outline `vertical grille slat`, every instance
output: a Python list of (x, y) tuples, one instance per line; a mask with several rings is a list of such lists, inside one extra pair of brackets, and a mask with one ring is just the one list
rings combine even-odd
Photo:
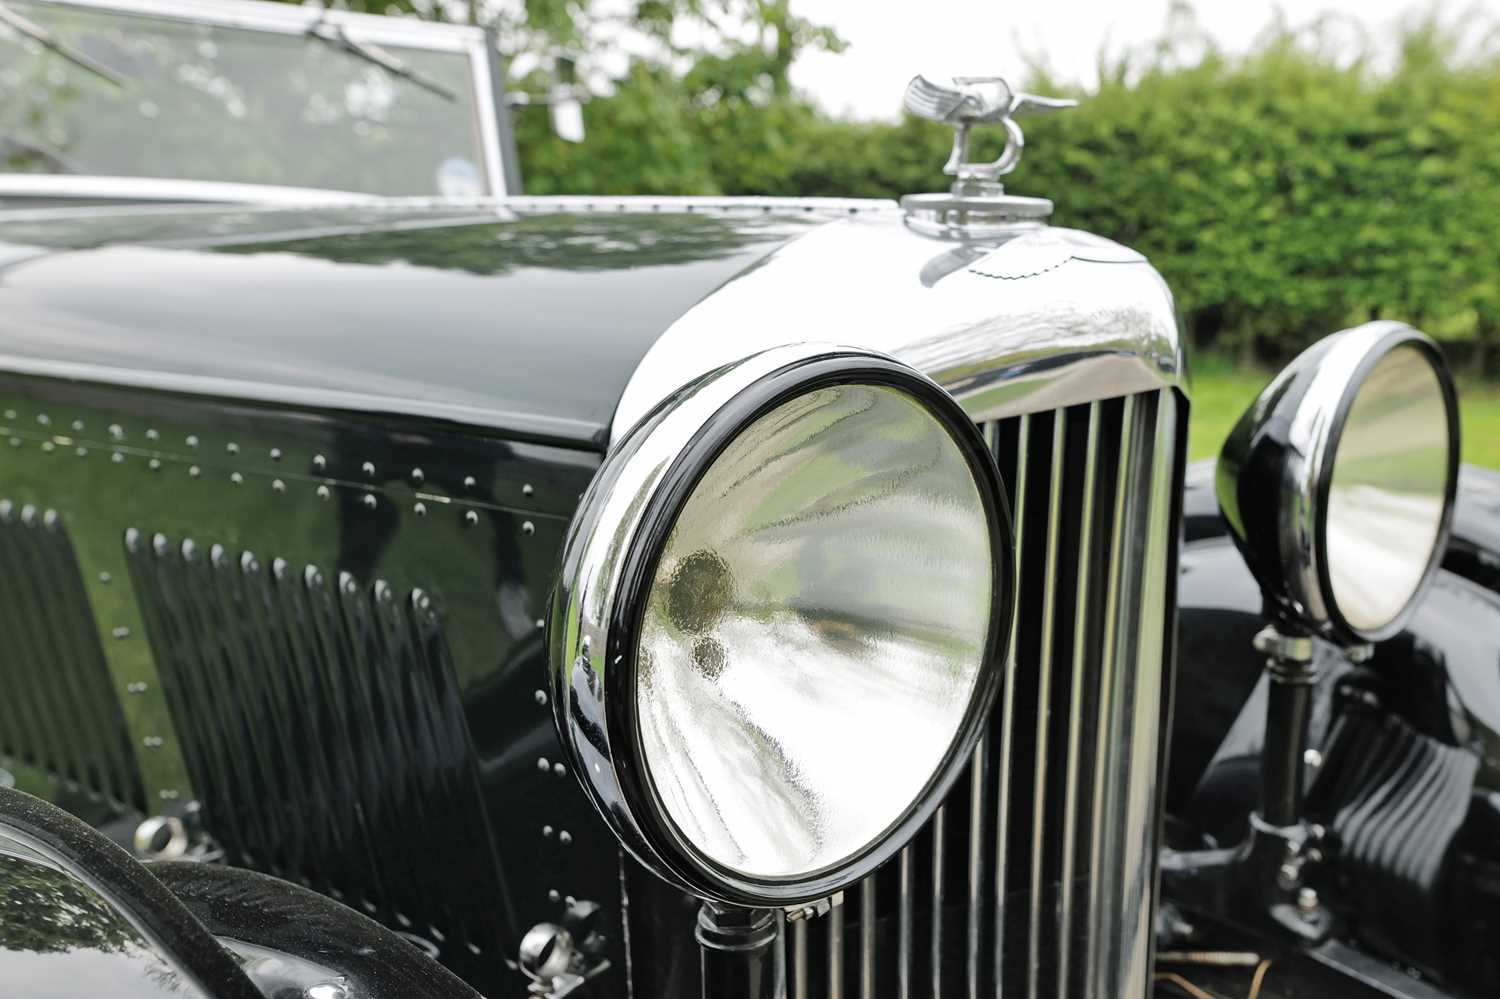
[[(1012, 768), (1016, 702), (1017, 652), (1020, 618), (1018, 613), (1012, 624), (998, 713), (998, 726), (992, 720), (992, 730), (998, 728), (999, 757), (994, 809), (996, 821), (994, 920), (994, 972), (997, 983), (1003, 981), (1006, 968), (1008, 865)], [(1012, 518), (1017, 527), (1015, 561), (1017, 577), (1022, 571), (1027, 545), (1025, 532), (1018, 528), (1027, 520), (1029, 483), (1028, 441), (1030, 437), (1031, 417), (1022, 415), (1011, 428), (1000, 428), (996, 434), (996, 456), (1003, 482), (1009, 487)]]
[(943, 935), (945, 920), (943, 908), (945, 861), (945, 842), (947, 831), (947, 805), (938, 808), (932, 823), (930, 915), (930, 975), (932, 994), (936, 996), (943, 994)]
[[(829, 995), (964, 996), (1039, 999), (1143, 997), (1147, 989), (1155, 844), (1152, 838), (1167, 635), (1178, 421), (1174, 394), (1165, 390), (1009, 418), (981, 427), (997, 461), (1015, 524), (1017, 613), (999, 699), (966, 774), (928, 824), (887, 868), (861, 884), (857, 903), (835, 908), (825, 934), (800, 927), (789, 943), (793, 967), (826, 968)], [(859, 933), (858, 970), (844, 962), (845, 931)], [(896, 945), (888, 964), (871, 945), (887, 939)], [(794, 988), (796, 996), (822, 995), (810, 984)]]
[(898, 891), (898, 999), (910, 999), (913, 993), (914, 915), (914, 880), (915, 848), (909, 845), (900, 852), (898, 863), (899, 886)]
[(982, 969), (985, 872), (987, 828), (985, 800), (989, 785), (988, 750), (989, 736), (985, 734), (976, 748), (970, 767), (969, 797), (968, 920), (965, 963), (967, 994), (971, 999), (980, 999)]
[(873, 999), (876, 995), (876, 920), (873, 915), (877, 910), (877, 890), (876, 879), (872, 877), (861, 882), (860, 901), (860, 999)]
[(492, 901), (506, 894), (490, 851), (475, 848), (491, 841), (476, 760), (443, 630), (429, 596), (418, 589), (399, 594), (389, 582), (260, 559), (253, 553), (199, 545), (131, 529), (125, 536), (126, 553), (171, 716), (207, 830), (224, 845), (229, 862), (286, 877), (337, 898), (437, 950), (460, 973), (493, 975), (511, 941)]
[[(1105, 887), (1112, 883), (1111, 866), (1114, 856), (1107, 841), (1113, 831), (1106, 824), (1107, 810), (1116, 807), (1116, 789), (1103, 769), (1118, 721), (1117, 712), (1100, 719), (1095, 750), (1102, 771), (1095, 783), (1091, 813), (1089, 913), (1097, 924), (1091, 927), (1085, 982), (1085, 995), (1110, 996), (1114, 994), (1111, 962), (1111, 942), (1106, 934), (1098, 931), (1097, 920)], [(1120, 630), (1121, 573), (1126, 561), (1125, 548), (1127, 537), (1126, 511), (1130, 501), (1136, 399), (1126, 398), (1118, 445), (1117, 475), (1105, 601), (1106, 633), (1101, 644), (1100, 679), (1098, 685), (1109, 705), (1119, 701), (1116, 661), (1117, 640)]]
[(1045, 542), (1041, 583), (1041, 614), (1036, 657), (1036, 712), (1030, 845), (1029, 909), (1027, 979), (1026, 995), (1039, 995), (1044, 955), (1042, 939), (1046, 893), (1044, 865), (1048, 831), (1047, 809), (1052, 680), (1057, 592), (1059, 585), (1059, 556), (1067, 417), (1065, 409), (1054, 413), (1051, 429), (1051, 453), (1048, 467)]
[(792, 924), (792, 937), (793, 951), (790, 963), (791, 975), (791, 994), (794, 999), (809, 999), (810, 995), (808, 960), (808, 919), (802, 918)]
[(1100, 575), (1091, 567), (1099, 548), (1099, 535), (1104, 526), (1097, 515), (1100, 403), (1089, 404), (1081, 502), (1080, 532), (1074, 619), (1073, 661), (1068, 703), (1064, 779), (1063, 830), (1061, 848), (1061, 891), (1059, 897), (1059, 922), (1056, 991), (1058, 999), (1069, 999), (1077, 985), (1072, 970), (1077, 831), (1085, 716), (1084, 696), (1094, 643), (1090, 634), (1097, 630), (1092, 589)]
[(845, 981), (844, 962), (844, 906), (836, 905), (829, 912), (826, 918), (827, 923), (828, 971), (828, 999), (843, 999)]

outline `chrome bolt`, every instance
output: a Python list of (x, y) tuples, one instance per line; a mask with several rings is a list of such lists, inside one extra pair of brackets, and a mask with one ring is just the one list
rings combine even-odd
[(540, 985), (549, 985), (560, 976), (568, 972), (574, 962), (575, 947), (570, 933), (562, 927), (551, 923), (539, 923), (526, 933), (520, 945), (519, 965), (524, 974)]

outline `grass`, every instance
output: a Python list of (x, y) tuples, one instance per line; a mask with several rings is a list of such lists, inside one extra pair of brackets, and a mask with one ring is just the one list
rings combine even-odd
[[(1192, 460), (1216, 456), (1226, 435), (1249, 404), (1275, 373), (1271, 369), (1245, 367), (1224, 356), (1199, 354), (1194, 357), (1192, 372), (1192, 404), (1189, 449)], [(1500, 381), (1483, 381), (1459, 377), (1459, 392), (1463, 461), (1500, 470)]]

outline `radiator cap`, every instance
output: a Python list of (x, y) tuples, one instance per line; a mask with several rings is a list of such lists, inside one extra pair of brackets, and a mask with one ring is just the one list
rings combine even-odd
[[(1016, 226), (1039, 225), (1049, 217), (1054, 206), (1049, 199), (1006, 194), (999, 178), (1013, 171), (1020, 161), (1025, 139), (1016, 118), (1020, 114), (1074, 107), (1076, 100), (1036, 96), (1016, 91), (1002, 77), (960, 77), (935, 81), (919, 74), (909, 82), (903, 103), (908, 114), (949, 125), (955, 129), (954, 146), (943, 171), (956, 179), (948, 192), (907, 195), (901, 202), (908, 226), (926, 235), (958, 239), (984, 239), (1013, 231)], [(1006, 133), (1006, 145), (994, 161), (971, 161), (969, 146), (974, 125), (1000, 125)]]

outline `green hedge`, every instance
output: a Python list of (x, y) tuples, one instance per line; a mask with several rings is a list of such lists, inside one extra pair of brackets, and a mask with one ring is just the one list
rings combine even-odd
[[(1057, 203), (1055, 222), (1107, 235), (1146, 252), (1169, 279), (1195, 344), (1278, 361), (1329, 330), (1375, 317), (1401, 318), (1423, 325), (1474, 366), (1500, 363), (1500, 228), (1500, 65), (1493, 59), (1458, 55), (1459, 39), (1430, 24), (1407, 35), (1397, 66), (1381, 72), (1336, 61), (1307, 39), (1282, 32), (1246, 58), (1232, 60), (1210, 53), (1184, 68), (1151, 67), (1132, 73), (1120, 67), (1075, 110), (1027, 122), (1028, 155), (1007, 186), (1018, 193), (1046, 195)], [(926, 122), (866, 123), (830, 120), (796, 99), (706, 100), (660, 69), (637, 66), (613, 96), (587, 106), (588, 142), (572, 148), (550, 138), (542, 113), (524, 112), (518, 127), (529, 192), (699, 193), (894, 197), (939, 186), (950, 133)]]

